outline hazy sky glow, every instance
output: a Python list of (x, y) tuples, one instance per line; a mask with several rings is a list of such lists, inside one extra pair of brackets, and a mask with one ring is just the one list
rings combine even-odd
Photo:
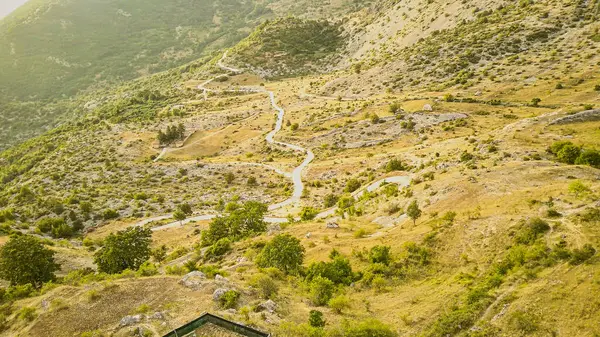
[(4, 17), (20, 6), (26, 2), (28, 1), (26, 0), (0, 0), (0, 18)]

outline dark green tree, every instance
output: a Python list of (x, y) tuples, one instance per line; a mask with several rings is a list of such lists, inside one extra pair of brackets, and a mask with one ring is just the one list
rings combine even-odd
[(311, 310), (309, 314), (309, 325), (316, 328), (324, 327), (326, 325), (326, 321), (323, 317), (323, 313), (319, 311), (315, 310)]
[(268, 243), (267, 243), (257, 258), (257, 262), (258, 266), (263, 268), (274, 267), (288, 274), (293, 274), (298, 272), (303, 262), (305, 249), (301, 245), (299, 240), (289, 234), (279, 234)]
[(44, 282), (54, 281), (55, 277), (54, 273), (61, 268), (54, 260), (54, 252), (43, 246), (41, 242), (35, 237), (27, 235), (13, 236), (5, 245), (0, 248), (0, 277), (10, 282), (11, 285), (18, 285), (31, 284), (38, 289)]
[(105, 272), (111, 274), (117, 274), (127, 269), (136, 270), (145, 262), (149, 259), (151, 252), (150, 245), (152, 241), (152, 232), (149, 228), (133, 227), (122, 231), (117, 232), (116, 234), (112, 233), (104, 240), (104, 245), (99, 251), (95, 253), (94, 260), (101, 272)]

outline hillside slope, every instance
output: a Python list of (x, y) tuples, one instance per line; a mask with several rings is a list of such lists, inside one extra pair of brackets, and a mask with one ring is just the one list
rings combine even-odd
[[(268, 5), (280, 16), (283, 7), (306, 15), (269, 20), (234, 47), (163, 72), (38, 108), (50, 113), (64, 108), (70, 116), (61, 126), (0, 153), (0, 245), (24, 233), (40, 238), (61, 265), (56, 281), (37, 289), (25, 285), (0, 287), (0, 336), (160, 336), (208, 311), (272, 333), (275, 337), (595, 337), (600, 335), (600, 109), (599, 1), (392, 0), (370, 1), (308, 1), (303, 5), (287, 0)], [(103, 261), (95, 258), (114, 242), (113, 233), (145, 227), (152, 252), (139, 259), (143, 266), (102, 269)], [(345, 15), (325, 21), (309, 18), (313, 13), (336, 8)]]

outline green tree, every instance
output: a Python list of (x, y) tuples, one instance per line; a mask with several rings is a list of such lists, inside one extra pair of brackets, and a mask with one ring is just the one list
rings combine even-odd
[(342, 312), (346, 309), (350, 308), (350, 301), (348, 297), (343, 295), (338, 295), (328, 301), (328, 306), (338, 314), (342, 314)]
[(338, 202), (339, 198), (337, 195), (333, 194), (329, 194), (325, 196), (324, 201), (324, 207), (327, 208), (333, 207)]
[(111, 274), (117, 274), (127, 269), (136, 270), (145, 262), (149, 259), (151, 251), (150, 246), (152, 239), (152, 232), (149, 228), (133, 227), (122, 231), (117, 232), (116, 234), (112, 233), (104, 240), (104, 245), (94, 256), (94, 260), (101, 272), (105, 272)]
[(320, 276), (318, 276), (312, 280), (310, 284), (310, 297), (313, 304), (317, 306), (321, 306), (325, 305), (330, 301), (333, 296), (335, 289), (334, 283), (330, 280)]
[(575, 164), (580, 165), (588, 165), (600, 169), (600, 151), (589, 149), (583, 151), (577, 159), (576, 158)]
[(44, 247), (38, 239), (32, 236), (27, 235), (13, 236), (5, 245), (0, 248), (0, 277), (10, 282), (11, 285), (21, 285), (30, 284), (38, 288), (45, 282), (53, 281), (55, 277), (54, 273), (61, 268), (54, 260), (54, 252)]
[(315, 310), (311, 310), (309, 314), (309, 325), (312, 327), (318, 328), (323, 327), (326, 325), (326, 321), (323, 317), (323, 313), (320, 311)]
[(235, 207), (229, 214), (213, 219), (209, 225), (209, 229), (202, 232), (202, 245), (207, 246), (211, 245), (219, 240), (223, 238), (228, 238), (233, 242), (250, 236), (259, 234), (266, 231), (267, 226), (263, 216), (267, 212), (268, 208), (265, 204), (253, 201), (248, 201), (240, 207)]
[(576, 180), (569, 184), (568, 188), (571, 193), (575, 194), (576, 197), (578, 197), (585, 194), (589, 192), (591, 192), (591, 190), (589, 187), (579, 180)]
[(401, 161), (398, 159), (392, 159), (386, 164), (385, 169), (386, 172), (399, 171), (404, 169), (404, 168)]
[(360, 188), (361, 184), (357, 179), (351, 178), (353, 179), (348, 180), (348, 181), (346, 184), (345, 190), (344, 191), (348, 193), (352, 193), (353, 192)]
[(300, 215), (301, 220), (304, 221), (308, 221), (313, 219), (318, 215), (319, 211), (316, 209), (312, 207), (304, 207), (301, 212)]
[(186, 215), (188, 216), (193, 214), (192, 206), (188, 203), (185, 203), (178, 205), (178, 209)]
[(531, 102), (531, 105), (535, 107), (538, 107), (540, 102), (542, 101), (541, 99), (536, 97), (537, 98), (533, 98)]
[(574, 164), (578, 157), (580, 156), (581, 152), (581, 148), (577, 146), (570, 144), (566, 144), (568, 145), (563, 146), (556, 154), (558, 160), (561, 162), (569, 164)]
[(381, 246), (377, 245), (372, 247), (369, 253), (369, 259), (371, 263), (380, 263), (385, 265), (389, 265), (391, 261), (391, 256), (390, 252), (391, 248), (388, 246)]
[(178, 221), (182, 221), (186, 219), (187, 218), (186, 214), (182, 211), (178, 209), (173, 214), (173, 218)]
[(258, 266), (263, 268), (270, 267), (274, 267), (288, 274), (293, 274), (298, 272), (303, 262), (305, 249), (301, 245), (299, 240), (289, 234), (279, 234), (268, 243), (267, 243), (257, 258), (257, 262)]
[(416, 200), (413, 200), (408, 207), (406, 213), (413, 221), (413, 224), (416, 225), (416, 220), (422, 215), (422, 211), (419, 208), (418, 204)]

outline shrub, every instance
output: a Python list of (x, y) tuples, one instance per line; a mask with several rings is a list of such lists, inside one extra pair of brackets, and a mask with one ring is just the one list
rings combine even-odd
[(326, 325), (326, 321), (323, 317), (323, 313), (319, 311), (315, 310), (311, 310), (309, 314), (309, 326), (318, 328), (323, 327)]
[(463, 162), (467, 162), (475, 158), (474, 157), (474, 156), (466, 151), (465, 151), (461, 154), (460, 159), (460, 161)]
[(339, 198), (337, 195), (333, 194), (329, 194), (325, 196), (324, 201), (324, 206), (325, 208), (329, 208), (335, 206), (339, 199)]
[(576, 180), (569, 184), (568, 188), (571, 193), (575, 194), (576, 198), (591, 191), (589, 187), (579, 180)]
[(595, 168), (600, 168), (600, 151), (588, 149), (587, 150), (583, 150), (579, 156), (575, 161), (575, 164), (580, 165), (587, 165), (591, 166)]
[(139, 268), (136, 274), (141, 277), (147, 277), (157, 275), (159, 272), (155, 264), (154, 264), (149, 261), (145, 261)]
[(335, 297), (328, 301), (328, 306), (338, 314), (340, 314), (346, 309), (350, 308), (350, 301), (348, 297), (343, 295), (339, 295)]
[(18, 317), (22, 320), (29, 322), (33, 321), (37, 316), (36, 309), (32, 307), (23, 307), (19, 312)]
[(210, 246), (206, 252), (206, 258), (217, 258), (222, 256), (226, 254), (232, 250), (232, 245), (231, 241), (227, 238), (222, 238), (216, 242), (211, 246)]
[(557, 159), (561, 162), (569, 164), (574, 164), (578, 157), (580, 156), (581, 152), (581, 148), (571, 144), (567, 144), (562, 147), (556, 154)]
[(219, 302), (222, 308), (227, 309), (232, 309), (236, 307), (240, 296), (240, 293), (234, 290), (229, 290), (223, 294), (219, 300)]
[(272, 278), (267, 275), (261, 274), (257, 274), (250, 280), (250, 284), (255, 288), (256, 288), (260, 291), (262, 298), (269, 299), (276, 295), (278, 291), (278, 286)]
[(594, 90), (596, 91), (600, 91), (600, 84), (596, 84), (598, 85), (595, 85)]
[(534, 243), (537, 239), (549, 230), (551, 229), (548, 223), (539, 218), (532, 218), (527, 222), (522, 224), (515, 236), (516, 242), (522, 244), (530, 244)]
[(307, 268), (305, 280), (310, 281), (318, 277), (324, 277), (336, 284), (344, 284), (349, 285), (353, 281), (354, 275), (352, 268), (348, 259), (340, 255), (331, 257), (332, 261), (330, 262), (314, 262)]
[(316, 209), (312, 207), (304, 207), (301, 212), (300, 215), (301, 220), (304, 221), (308, 221), (313, 219), (318, 215), (319, 211)]
[(356, 179), (350, 179), (346, 184), (344, 191), (348, 193), (351, 193), (359, 189), (361, 185), (361, 183)]
[(380, 275), (376, 275), (371, 281), (371, 285), (376, 291), (377, 292), (382, 292), (385, 290), (387, 283), (387, 282), (384, 277)]
[(116, 211), (112, 209), (108, 209), (103, 212), (103, 219), (105, 220), (109, 220), (116, 219), (119, 217), (119, 213)]
[(371, 263), (381, 263), (385, 265), (389, 265), (391, 261), (391, 256), (390, 252), (391, 248), (388, 246), (381, 246), (377, 245), (373, 247), (372, 247), (370, 251), (369, 252), (369, 259)]
[(565, 88), (564, 87), (561, 83), (557, 83), (559, 84), (556, 84), (555, 88), (560, 90), (561, 89)]
[(384, 324), (377, 320), (373, 319), (369, 319), (358, 323), (352, 323), (348, 325), (344, 329), (344, 337), (396, 337), (397, 335), (390, 327)]
[(305, 249), (300, 245), (300, 240), (288, 234), (281, 234), (276, 236), (273, 240), (266, 244), (262, 251), (257, 258), (257, 262), (258, 266), (263, 268), (268, 267), (274, 267), (286, 273), (291, 274), (296, 273), (299, 269), (303, 262)]
[(404, 167), (399, 159), (392, 159), (386, 164), (385, 169), (386, 172), (399, 171), (404, 169)]
[(338, 199), (337, 205), (339, 209), (344, 210), (349, 208), (353, 206), (355, 202), (355, 199), (351, 196), (344, 196)]
[(327, 304), (332, 297), (335, 290), (335, 286), (333, 282), (326, 278), (320, 276), (316, 276), (310, 284), (310, 298), (314, 305), (318, 306), (322, 306)]
[(574, 249), (572, 253), (571, 252), (571, 257), (570, 264), (574, 265), (578, 265), (583, 263), (588, 260), (596, 254), (596, 251), (594, 247), (589, 244), (585, 244), (581, 249)]

